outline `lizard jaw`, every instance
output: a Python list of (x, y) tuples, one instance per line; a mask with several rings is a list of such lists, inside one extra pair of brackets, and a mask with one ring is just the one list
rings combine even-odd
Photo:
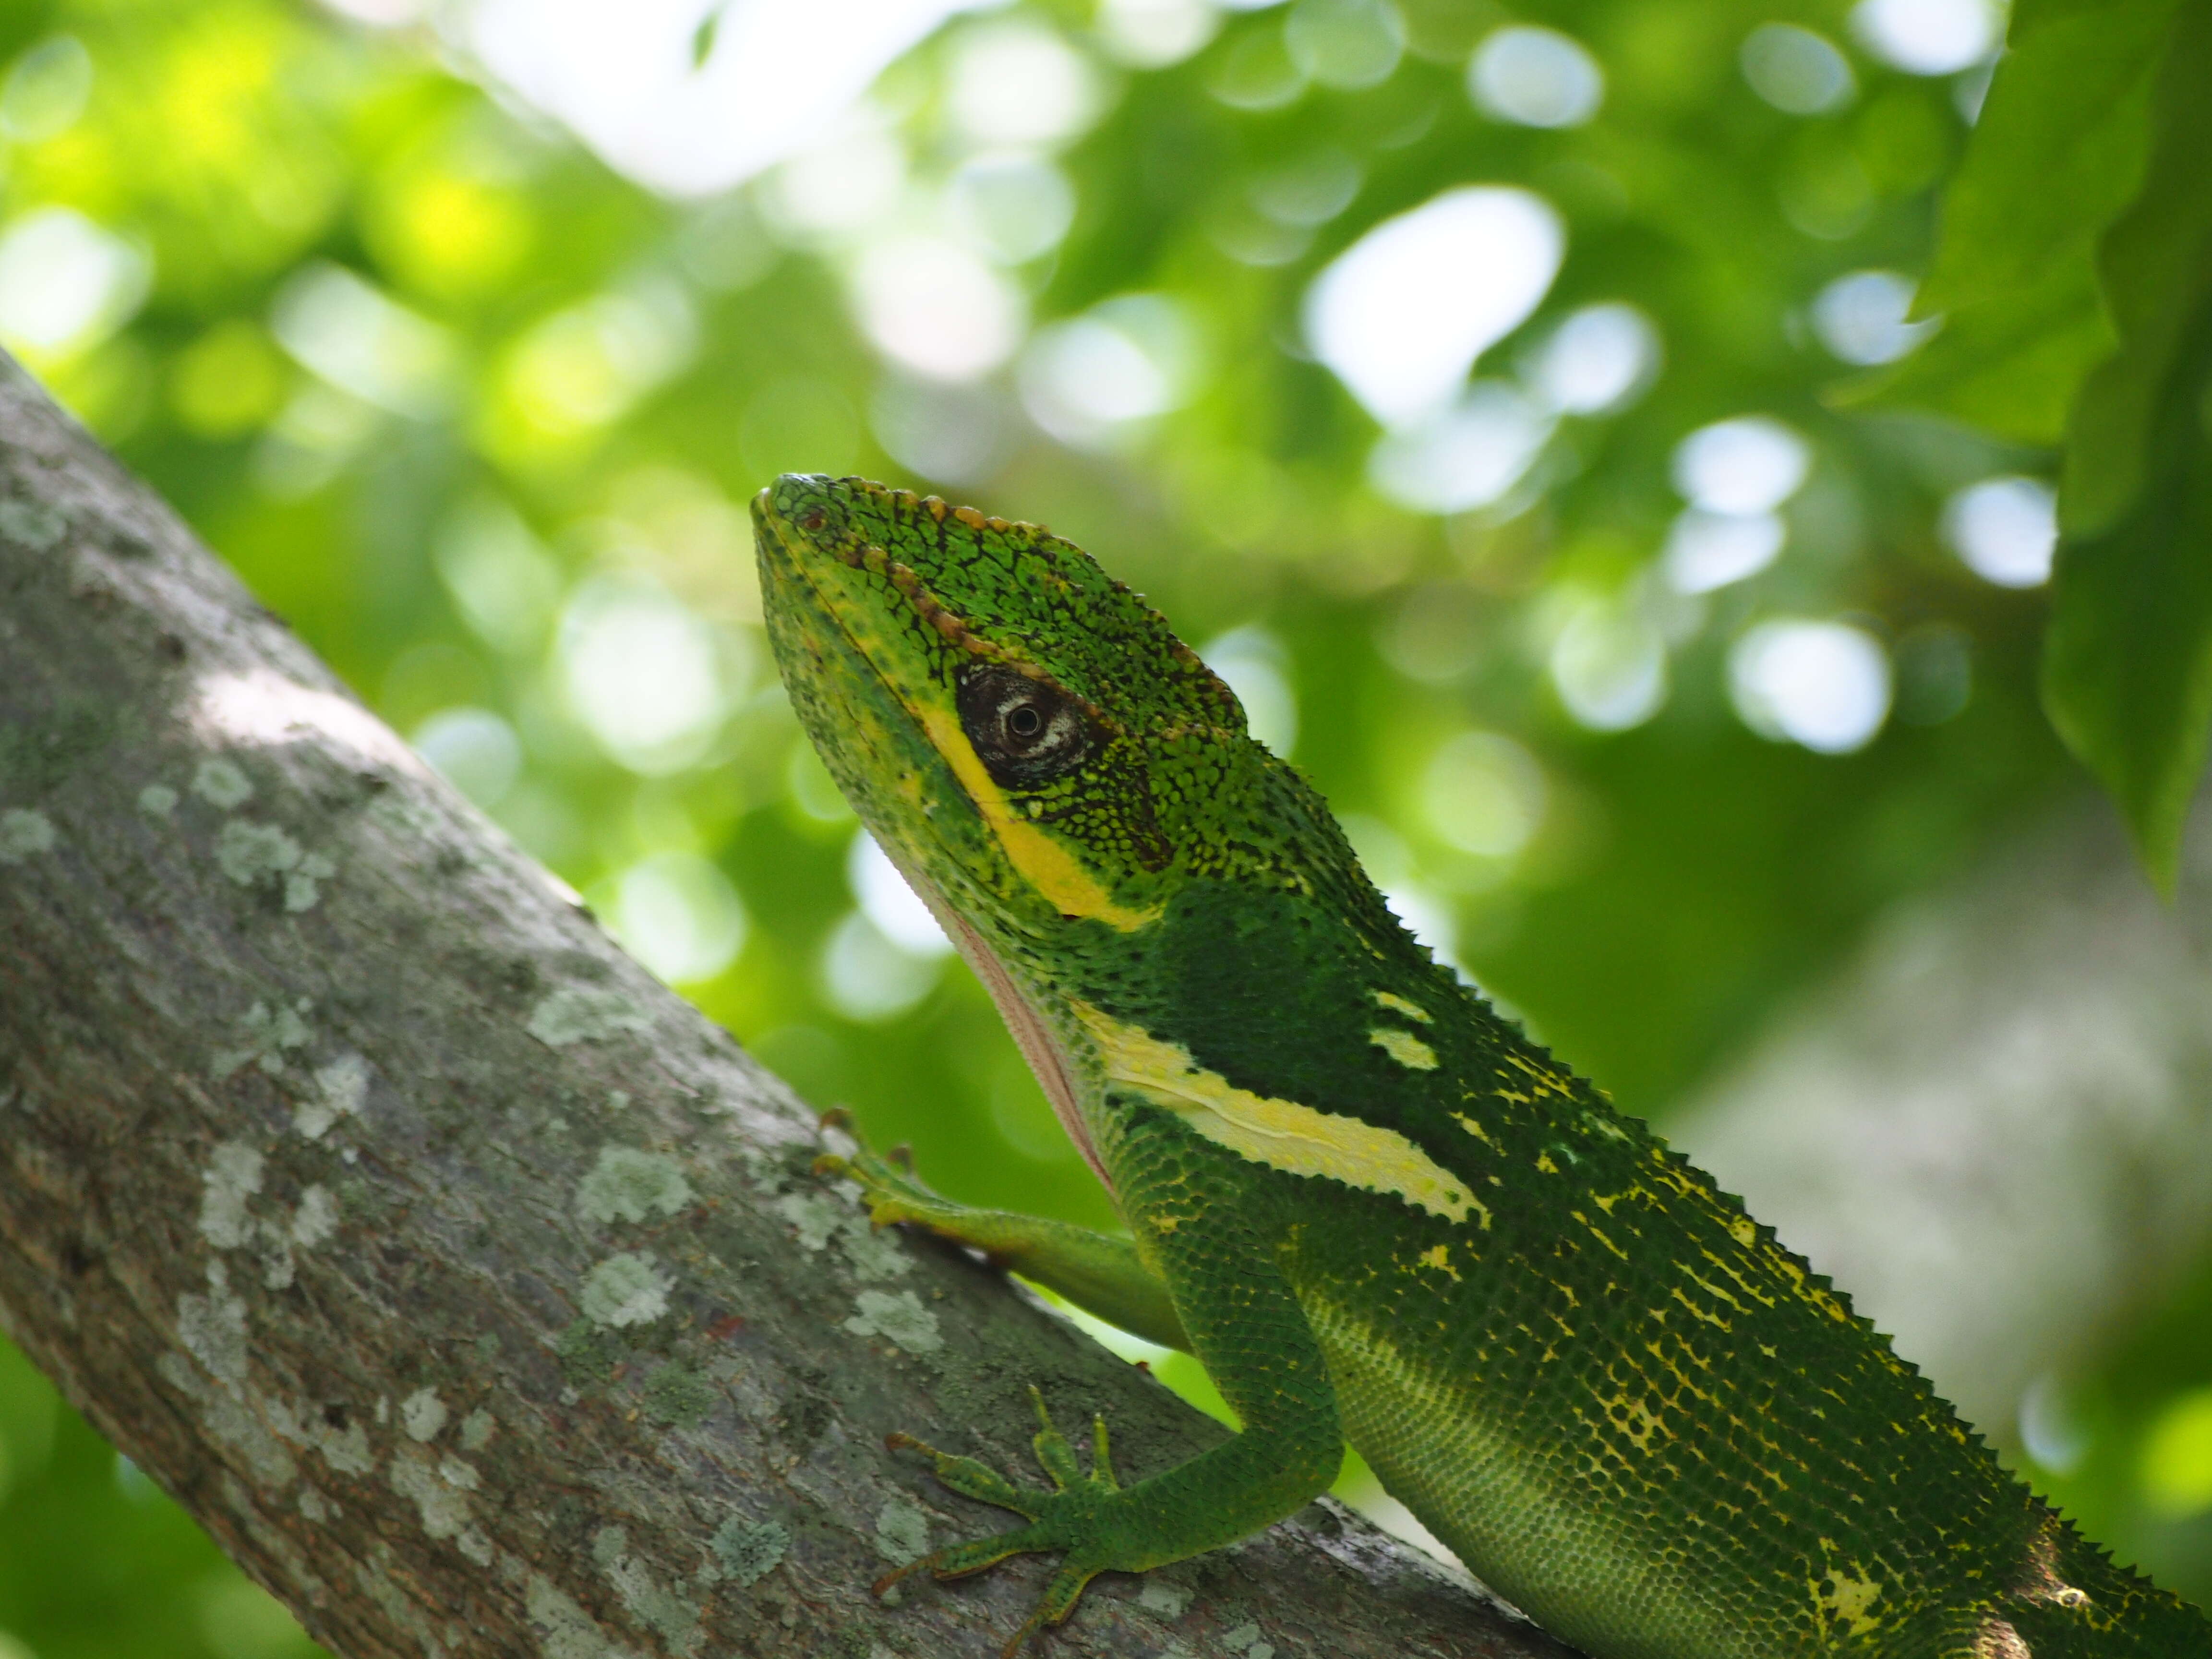
[(1081, 1113), (1066, 1054), (1045, 1022), (1022, 994), (985, 939), (939, 892), (934, 884), (916, 876), (885, 842), (884, 853), (933, 915), (988, 991), (1024, 1057), (1042, 1088), (1061, 1127), (1110, 1194), (1115, 1188)]

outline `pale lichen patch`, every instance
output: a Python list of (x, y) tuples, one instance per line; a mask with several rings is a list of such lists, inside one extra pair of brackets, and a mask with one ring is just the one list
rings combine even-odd
[(246, 1335), (248, 1310), (245, 1301), (230, 1291), (228, 1271), (220, 1261), (208, 1267), (209, 1295), (185, 1293), (178, 1299), (178, 1336), (187, 1352), (217, 1381), (240, 1388), (247, 1376), (248, 1350)]
[(58, 834), (52, 822), (44, 813), (32, 809), (11, 808), (0, 811), (0, 864), (15, 865), (37, 854), (51, 853), (58, 842)]
[(693, 1202), (693, 1191), (681, 1168), (670, 1158), (635, 1148), (611, 1146), (602, 1148), (596, 1164), (580, 1185), (576, 1200), (577, 1212), (586, 1220), (610, 1224), (618, 1221), (642, 1223), (653, 1215), (675, 1216)]
[(635, 1659), (631, 1650), (617, 1644), (580, 1605), (541, 1574), (532, 1571), (526, 1581), (524, 1600), (526, 1613), (539, 1634), (539, 1650), (544, 1659)]
[(338, 1230), (338, 1212), (336, 1201), (327, 1188), (317, 1183), (304, 1189), (289, 1228), (290, 1241), (303, 1248), (313, 1249), (330, 1240)]
[(668, 1310), (668, 1297), (675, 1281), (660, 1271), (646, 1254), (623, 1252), (611, 1256), (593, 1268), (584, 1282), (580, 1299), (580, 1311), (594, 1323), (613, 1328), (648, 1323), (663, 1316)]
[(786, 1528), (776, 1522), (749, 1523), (736, 1516), (724, 1522), (709, 1540), (712, 1550), (723, 1572), (741, 1587), (750, 1588), (781, 1564), (789, 1547), (789, 1534)]
[(290, 1006), (279, 1003), (273, 1009), (264, 1002), (256, 1001), (240, 1022), (246, 1047), (217, 1054), (210, 1074), (218, 1080), (228, 1078), (247, 1063), (256, 1063), (264, 1073), (274, 1076), (286, 1070), (286, 1052), (307, 1045), (312, 1035), (301, 1015), (312, 1006), (305, 998)]
[(180, 798), (177, 790), (167, 785), (156, 783), (147, 786), (140, 791), (137, 798), (137, 810), (149, 817), (165, 819), (172, 816)]
[(645, 1030), (651, 1026), (651, 1017), (632, 998), (618, 991), (578, 986), (565, 986), (550, 992), (534, 1009), (526, 1026), (530, 1035), (550, 1047), (559, 1047), (581, 1041), (603, 1041), (623, 1033)]
[(903, 1274), (911, 1269), (912, 1261), (893, 1231), (875, 1230), (861, 1218), (850, 1217), (841, 1240), (842, 1248), (856, 1276), (862, 1279), (880, 1279)]
[(876, 1229), (866, 1215), (815, 1193), (787, 1194), (776, 1200), (776, 1212), (795, 1228), (800, 1245), (810, 1251), (821, 1250), (835, 1237), (857, 1276), (864, 1280), (886, 1279), (908, 1273), (913, 1261), (893, 1232)]
[(481, 1483), (480, 1474), (475, 1467), (457, 1457), (449, 1455), (440, 1460), (437, 1471), (447, 1484), (462, 1491), (473, 1492), (478, 1490)]
[(496, 1434), (499, 1426), (495, 1416), (487, 1408), (480, 1407), (471, 1412), (463, 1421), (459, 1433), (460, 1444), (465, 1450), (478, 1453), (488, 1447)]
[(217, 1145), (202, 1176), (204, 1190), (198, 1229), (218, 1249), (236, 1249), (251, 1242), (256, 1232), (247, 1213), (251, 1200), (262, 1188), (265, 1161), (262, 1152), (241, 1142)]
[(892, 1294), (872, 1290), (860, 1291), (855, 1300), (855, 1314), (843, 1322), (842, 1328), (860, 1337), (879, 1336), (915, 1353), (934, 1353), (944, 1346), (937, 1317), (911, 1291)]
[(1439, 1063), (1436, 1053), (1429, 1045), (1409, 1033), (1393, 1028), (1376, 1028), (1369, 1033), (1370, 1042), (1381, 1048), (1401, 1065), (1415, 1070), (1434, 1070)]
[(396, 1493), (415, 1503), (424, 1533), (435, 1541), (453, 1540), (465, 1558), (479, 1565), (489, 1565), (494, 1555), (489, 1540), (473, 1524), (466, 1495), (441, 1479), (427, 1453), (408, 1447), (392, 1460), (388, 1474), (388, 1484)]
[(299, 843), (283, 828), (241, 817), (227, 820), (216, 841), (216, 860), (223, 873), (239, 886), (251, 886), (265, 879), (280, 878), (299, 864), (304, 854)]
[(228, 811), (243, 804), (254, 794), (254, 787), (240, 767), (228, 758), (212, 757), (199, 763), (190, 785), (193, 793), (220, 810)]
[(930, 1524), (927, 1513), (904, 1495), (894, 1495), (883, 1504), (876, 1519), (873, 1540), (879, 1554), (896, 1565), (904, 1566), (928, 1553)]
[(308, 853), (301, 860), (298, 868), (287, 875), (284, 881), (283, 907), (289, 913), (298, 914), (313, 908), (319, 900), (319, 884), (336, 875), (336, 862), (322, 854)]
[(850, 1213), (821, 1195), (813, 1194), (787, 1194), (777, 1200), (775, 1209), (796, 1230), (800, 1245), (808, 1251), (820, 1251), (848, 1218)]
[(349, 1421), (343, 1430), (321, 1421), (311, 1434), (311, 1442), (333, 1471), (357, 1477), (368, 1475), (375, 1468), (375, 1456), (362, 1424)]
[(1194, 1592), (1188, 1588), (1152, 1574), (1148, 1576), (1137, 1597), (1139, 1604), (1158, 1615), (1170, 1620), (1180, 1618), (1194, 1600)]
[(321, 1139), (340, 1117), (358, 1115), (366, 1100), (370, 1073), (367, 1061), (358, 1054), (348, 1053), (317, 1069), (313, 1075), (314, 1096), (295, 1105), (293, 1125), (295, 1132), (311, 1141)]
[(659, 1633), (678, 1655), (695, 1653), (702, 1640), (700, 1606), (657, 1582), (645, 1562), (631, 1552), (626, 1530), (617, 1525), (601, 1528), (592, 1540), (592, 1557), (631, 1614)]
[(0, 537), (40, 553), (52, 550), (65, 535), (69, 521), (60, 512), (44, 503), (12, 498), (0, 501)]
[(401, 1404), (400, 1413), (403, 1429), (410, 1438), (419, 1443), (428, 1443), (443, 1431), (449, 1419), (449, 1410), (433, 1389), (423, 1388), (409, 1395)]
[(228, 878), (243, 888), (267, 883), (281, 890), (284, 909), (295, 915), (313, 908), (319, 900), (319, 884), (337, 873), (334, 861), (320, 853), (308, 853), (283, 828), (240, 817), (227, 821), (216, 839), (216, 863)]

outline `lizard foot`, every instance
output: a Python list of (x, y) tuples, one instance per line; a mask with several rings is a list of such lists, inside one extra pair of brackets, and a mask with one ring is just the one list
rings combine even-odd
[(933, 1460), (937, 1479), (955, 1492), (1026, 1516), (1030, 1525), (933, 1553), (882, 1577), (872, 1588), (878, 1596), (907, 1576), (925, 1571), (941, 1581), (975, 1573), (1015, 1554), (1047, 1551), (1064, 1552), (1064, 1559), (1032, 1614), (1002, 1650), (1002, 1659), (1012, 1659), (1034, 1633), (1067, 1619), (1091, 1579), (1102, 1571), (1152, 1565), (1120, 1511), (1120, 1489), (1111, 1462), (1104, 1418), (1094, 1418), (1092, 1468), (1087, 1476), (1080, 1472), (1071, 1444), (1053, 1423), (1039, 1390), (1030, 1388), (1041, 1426), (1032, 1443), (1039, 1463), (1054, 1484), (1054, 1492), (1018, 1487), (985, 1463), (942, 1452), (901, 1432), (888, 1437), (887, 1445), (919, 1450)]
[(880, 1226), (904, 1221), (929, 1226), (954, 1223), (966, 1210), (930, 1190), (913, 1174), (910, 1149), (902, 1146), (882, 1156), (864, 1146), (851, 1158), (827, 1152), (817, 1158), (812, 1169), (817, 1176), (850, 1178), (861, 1185), (872, 1224)]

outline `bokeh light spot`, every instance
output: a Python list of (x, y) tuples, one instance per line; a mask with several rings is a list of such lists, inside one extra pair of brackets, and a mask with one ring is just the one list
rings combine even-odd
[(1488, 506), (1502, 499), (1526, 475), (1553, 429), (1549, 415), (1515, 387), (1498, 380), (1476, 381), (1455, 405), (1425, 421), (1383, 434), (1370, 453), (1368, 479), (1386, 497), (1419, 512), (1449, 514)]
[(1583, 125), (1595, 117), (1604, 98), (1604, 74), (1595, 58), (1581, 43), (1557, 30), (1534, 25), (1513, 25), (1496, 30), (1486, 38), (1471, 59), (1468, 74), (1469, 94), (1480, 108), (1497, 119), (1536, 128), (1563, 128)]
[(1972, 571), (1995, 585), (2015, 588), (2039, 586), (2049, 579), (2058, 538), (2055, 495), (2048, 484), (2032, 477), (2008, 476), (1982, 481), (1956, 492), (1946, 504), (1941, 522), (1944, 538)]
[(2143, 1441), (2139, 1478), (2147, 1506), (2162, 1519), (2175, 1520), (2199, 1514), (2212, 1507), (2212, 1388), (2202, 1388), (2185, 1392), (2165, 1404)]
[(1771, 513), (1719, 514), (1692, 507), (1680, 514), (1672, 525), (1662, 556), (1662, 567), (1669, 585), (1683, 594), (1704, 593), (1746, 579), (1769, 567), (1783, 550), (1788, 532), (1779, 515)]
[(849, 843), (847, 862), (847, 883), (861, 911), (884, 936), (904, 951), (922, 957), (945, 956), (954, 948), (928, 907), (866, 830), (860, 830)]
[(1863, 630), (1843, 623), (1778, 619), (1757, 624), (1737, 641), (1729, 657), (1730, 689), (1737, 712), (1751, 728), (1771, 739), (1792, 741), (1821, 754), (1844, 754), (1864, 747), (1879, 731), (1889, 710), (1892, 687), (1888, 661), (1881, 644)]
[(409, 738), (414, 749), (478, 807), (489, 810), (506, 798), (520, 777), (523, 762), (522, 748), (511, 725), (496, 713), (482, 708), (465, 706), (438, 711), (419, 725)]
[(1551, 285), (1565, 252), (1564, 226), (1550, 205), (1531, 192), (1510, 187), (1478, 186), (1455, 189), (1376, 226), (1322, 271), (1307, 292), (1304, 331), (1316, 354), (1382, 424), (1395, 427), (1419, 420), (1453, 401), (1480, 354), (1527, 319)]
[(1547, 664), (1555, 690), (1570, 714), (1584, 727), (1601, 732), (1625, 731), (1649, 720), (1664, 703), (1669, 688), (1665, 641), (1657, 630), (1620, 596), (1591, 597), (1573, 606), (1553, 641)]
[(1510, 738), (1493, 732), (1469, 730), (1455, 734), (1438, 747), (1423, 774), (1421, 799), (1428, 827), (1441, 842), (1461, 851), (1491, 859), (1509, 860), (1524, 848), (1541, 823), (1548, 793), (1542, 769), (1529, 751)]
[(1079, 448), (1107, 444), (1119, 430), (1168, 411), (1187, 400), (1196, 375), (1195, 334), (1177, 302), (1160, 294), (1130, 294), (1103, 301), (1085, 315), (1040, 330), (1024, 356), (1019, 377), (1025, 407), (1040, 426), (1062, 441)]
[(36, 143), (57, 137), (74, 125), (87, 106), (93, 82), (94, 65), (88, 51), (75, 36), (62, 33), (36, 43), (15, 60), (0, 87), (0, 133), (20, 143)]
[(1532, 358), (1525, 378), (1531, 392), (1559, 412), (1588, 416), (1618, 409), (1646, 387), (1657, 374), (1662, 349), (1656, 328), (1641, 311), (1628, 304), (1614, 302), (1587, 306), (1573, 313), (1557, 326)]
[(1912, 282), (1898, 273), (1884, 270), (1863, 270), (1847, 274), (1827, 283), (1814, 300), (1811, 314), (1815, 331), (1829, 351), (1842, 362), (1864, 367), (1887, 363), (1905, 356), (1922, 343), (1939, 325), (1933, 320), (1907, 322), (1915, 292)]
[(1749, 416), (1719, 422), (1698, 429), (1682, 440), (1673, 453), (1671, 472), (1677, 490), (1693, 505), (1714, 514), (1754, 514), (1772, 512), (1798, 490), (1809, 472), (1812, 453), (1805, 441), (1790, 428), (1768, 416)]
[(329, 383), (377, 407), (398, 414), (426, 418), (441, 411), (449, 401), (456, 353), (447, 331), (392, 299), (351, 270), (327, 262), (307, 265), (280, 291), (272, 307), (271, 327), (277, 340), (296, 361)]
[(1296, 0), (1284, 24), (1284, 44), (1292, 61), (1308, 79), (1324, 86), (1348, 91), (1378, 85), (1395, 71), (1404, 52), (1405, 26), (1395, 8), (1386, 0)]
[(654, 854), (625, 869), (615, 882), (609, 927), (626, 949), (658, 977), (671, 984), (697, 982), (716, 977), (735, 960), (742, 949), (750, 927), (743, 903), (726, 875), (710, 860), (694, 854), (671, 851)]
[(957, 39), (945, 85), (947, 106), (953, 125), (972, 142), (981, 145), (1051, 144), (1073, 137), (1092, 123), (1102, 106), (1101, 88), (1090, 61), (1054, 32), (1032, 22), (1010, 20), (972, 27)]
[(878, 243), (863, 255), (853, 276), (854, 295), (860, 319), (871, 341), (890, 361), (924, 378), (957, 382), (975, 380), (1000, 367), (1013, 355), (1026, 328), (1026, 301), (1020, 292), (969, 250), (951, 240), (912, 235)]
[(1943, 76), (1967, 69), (1988, 58), (2001, 41), (2002, 15), (1993, 0), (1861, 0), (1850, 15), (1854, 33), (1872, 53), (1893, 67), (1917, 76)]
[(1751, 31), (1739, 52), (1739, 64), (1745, 78), (1754, 93), (1770, 105), (1789, 114), (1808, 116), (1829, 112), (1846, 105), (1856, 94), (1856, 81), (1847, 59), (1838, 47), (1816, 32), (1794, 24), (1770, 23)]
[(1249, 735), (1281, 758), (1291, 758), (1296, 750), (1299, 724), (1297, 699), (1288, 671), (1287, 653), (1279, 637), (1258, 625), (1245, 625), (1221, 635), (1200, 647), (1200, 659), (1235, 691), (1246, 715)]
[(957, 170), (949, 186), (948, 204), (955, 222), (992, 258), (1004, 264), (1020, 264), (1049, 252), (1063, 240), (1073, 219), (1077, 199), (1073, 187), (1060, 169), (1041, 157), (1019, 154), (1000, 154), (973, 158)]
[(0, 236), (0, 342), (35, 361), (56, 359), (97, 343), (128, 321), (145, 296), (152, 276), (148, 256), (70, 207), (50, 206), (35, 210), (12, 222)]
[(635, 578), (599, 577), (581, 584), (561, 617), (560, 664), (569, 702), (586, 728), (611, 757), (633, 771), (653, 775), (678, 770), (702, 759), (717, 733), (732, 701), (722, 653), (707, 624), (659, 587)]

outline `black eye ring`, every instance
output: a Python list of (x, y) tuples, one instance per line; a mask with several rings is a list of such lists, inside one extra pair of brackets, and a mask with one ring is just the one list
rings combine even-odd
[(973, 664), (962, 671), (956, 689), (956, 704), (964, 733), (993, 778), (1005, 787), (1031, 787), (1064, 775), (1081, 765), (1097, 748), (1100, 738), (1091, 711), (1078, 699), (1047, 682), (1035, 679), (1004, 664)]

